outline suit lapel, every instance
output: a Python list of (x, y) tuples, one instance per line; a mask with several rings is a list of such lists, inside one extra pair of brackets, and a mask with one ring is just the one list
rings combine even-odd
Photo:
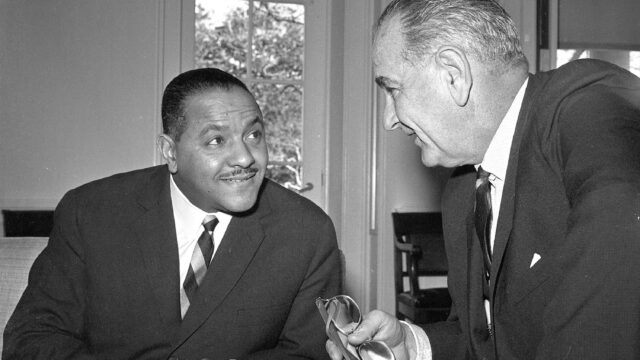
[(155, 296), (156, 306), (150, 304), (149, 308), (156, 308), (159, 315), (168, 326), (176, 326), (180, 322), (179, 303), (179, 263), (174, 221), (169, 188), (169, 174), (165, 166), (153, 174), (149, 183), (141, 184), (138, 192), (139, 196), (137, 200), (141, 208), (142, 213), (132, 224), (132, 231), (135, 235), (138, 252), (144, 264), (147, 281), (145, 285)]
[(199, 290), (196, 298), (189, 308), (182, 323), (175, 347), (179, 346), (192, 334), (210, 317), (212, 312), (221, 304), (237, 283), (249, 265), (265, 236), (263, 227), (259, 219), (264, 215), (257, 212), (244, 216), (234, 216), (213, 259), (210, 267)]

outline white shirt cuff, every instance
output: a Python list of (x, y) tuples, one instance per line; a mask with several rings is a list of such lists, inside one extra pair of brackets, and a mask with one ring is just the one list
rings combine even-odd
[(408, 349), (409, 351), (410, 360), (432, 360), (432, 352), (430, 342), (428, 337), (422, 328), (404, 321), (400, 321), (405, 327), (409, 329), (414, 339), (415, 349)]

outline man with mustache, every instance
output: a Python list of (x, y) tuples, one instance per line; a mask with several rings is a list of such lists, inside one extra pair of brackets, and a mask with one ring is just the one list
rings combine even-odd
[(167, 85), (162, 100), (163, 133), (157, 141), (166, 165), (120, 174), (86, 184), (66, 194), (56, 209), (54, 227), (48, 245), (32, 266), (29, 283), (6, 329), (2, 359), (325, 359), (323, 321), (318, 315), (313, 300), (340, 294), (340, 261), (333, 224), (327, 215), (310, 201), (264, 178), (268, 157), (262, 114), (253, 96), (240, 80), (218, 69), (197, 69), (180, 74)]
[[(640, 80), (628, 71), (604, 62), (590, 59), (573, 61), (553, 71), (530, 74), (513, 21), (495, 0), (392, 0), (380, 17), (374, 36), (373, 63), (376, 81), (386, 95), (383, 119), (386, 130), (401, 129), (420, 147), (423, 165), (456, 167), (442, 195), (442, 218), (449, 273), (448, 287), (453, 303), (448, 320), (419, 326), (404, 324), (382, 311), (372, 311), (348, 340), (354, 345), (371, 338), (385, 342), (394, 350), (397, 360), (414, 359), (456, 360), (463, 359), (534, 359), (539, 360), (640, 359), (640, 140)], [(326, 345), (334, 360), (343, 358), (331, 342)]]

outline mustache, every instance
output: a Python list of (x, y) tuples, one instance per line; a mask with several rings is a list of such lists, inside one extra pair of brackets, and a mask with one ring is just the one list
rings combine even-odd
[(260, 171), (256, 168), (248, 168), (246, 169), (240, 168), (231, 171), (220, 174), (220, 178), (236, 177), (241, 176), (252, 176), (258, 173)]

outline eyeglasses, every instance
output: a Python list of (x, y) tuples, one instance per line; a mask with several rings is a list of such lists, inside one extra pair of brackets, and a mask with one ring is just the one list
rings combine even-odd
[(339, 295), (328, 299), (317, 298), (315, 302), (322, 317), (326, 325), (325, 330), (328, 337), (339, 349), (346, 360), (395, 360), (395, 356), (389, 347), (384, 342), (370, 340), (363, 343), (356, 347), (356, 352), (357, 356), (347, 349), (343, 344), (337, 332), (341, 333), (348, 336), (359, 326), (362, 321), (362, 314), (356, 302), (350, 297), (346, 295)]

